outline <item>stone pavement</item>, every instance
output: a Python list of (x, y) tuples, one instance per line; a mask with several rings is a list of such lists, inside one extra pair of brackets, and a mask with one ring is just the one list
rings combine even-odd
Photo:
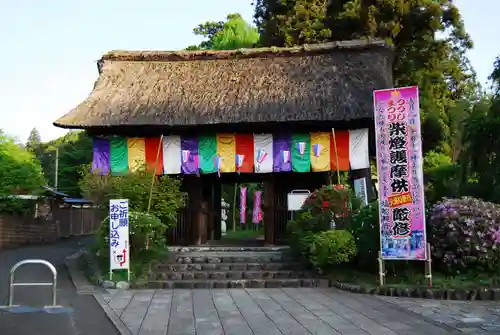
[[(62, 264), (64, 258), (76, 252), (85, 245), (92, 243), (92, 238), (71, 238), (54, 244), (46, 245), (25, 247), (8, 250), (0, 250), (0, 305), (7, 304), (8, 279), (10, 268), (18, 261), (29, 258), (44, 259), (52, 263), (58, 269), (58, 304), (71, 308), (70, 313), (63, 314), (31, 313), (16, 314), (0, 312), (0, 335), (7, 335), (77, 335), (113, 335), (119, 333), (107, 317), (92, 295), (78, 295), (70, 279), (66, 269)], [(17, 287), (15, 291), (15, 303), (25, 306), (37, 307), (49, 304), (51, 300), (51, 287)], [(50, 270), (37, 265), (25, 265), (16, 272), (16, 281), (31, 282), (51, 282)]]
[(464, 301), (434, 300), (388, 297), (379, 297), (379, 299), (390, 303), (398, 307), (406, 309), (440, 323), (448, 325), (458, 330), (462, 333), (471, 334), (500, 334), (500, 306), (499, 302), (493, 301)]
[(102, 296), (107, 308), (111, 308), (126, 326), (131, 334), (148, 335), (160, 335), (195, 334), (204, 335), (233, 334), (238, 335), (255, 334), (270, 335), (287, 334), (369, 335), (411, 335), (424, 334), (428, 335), (455, 334), (455, 330), (447, 324), (441, 324), (374, 296), (355, 294), (334, 289), (302, 288), (283, 288), (281, 289), (254, 289), (134, 290), (127, 291), (111, 290)]

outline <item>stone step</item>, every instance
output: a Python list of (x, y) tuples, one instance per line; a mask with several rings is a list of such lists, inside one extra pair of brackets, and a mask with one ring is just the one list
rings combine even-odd
[(154, 281), (140, 282), (132, 284), (132, 288), (167, 289), (179, 289), (208, 288), (271, 288), (294, 287), (317, 287), (327, 285), (327, 281), (315, 278), (303, 278), (301, 279), (251, 279), (229, 280), (174, 280)]
[(190, 246), (186, 247), (178, 246), (172, 246), (167, 248), (169, 252), (183, 253), (188, 252), (249, 252), (286, 252), (290, 251), (290, 246), (246, 246), (242, 247), (236, 246)]
[(250, 279), (289, 279), (312, 278), (316, 277), (313, 273), (300, 271), (301, 272), (291, 271), (184, 271), (182, 272), (173, 272), (155, 273), (151, 279), (158, 280), (172, 280), (176, 281), (181, 280), (222, 280), (227, 279), (231, 280)]
[(184, 264), (197, 263), (258, 263), (281, 262), (290, 262), (294, 259), (291, 255), (287, 255), (280, 252), (261, 252), (257, 253), (251, 252), (206, 252), (204, 253), (182, 253), (169, 255), (168, 259), (175, 262)]
[(199, 263), (181, 264), (177, 263), (171, 264), (161, 264), (156, 267), (155, 272), (169, 272), (192, 271), (263, 271), (267, 271), (306, 270), (306, 266), (304, 264), (292, 262), (262, 263), (238, 263)]

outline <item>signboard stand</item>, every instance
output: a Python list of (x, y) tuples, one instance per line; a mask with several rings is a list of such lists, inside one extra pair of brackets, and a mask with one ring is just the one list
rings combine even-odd
[(127, 270), (127, 279), (130, 283), (131, 272), (130, 271), (129, 234), (129, 215), (128, 210), (129, 208), (128, 199), (111, 199), (109, 206), (109, 239), (110, 261), (110, 265), (109, 276), (110, 280), (113, 280), (113, 270)]
[(385, 284), (385, 264), (384, 260), (382, 256), (382, 252), (380, 251), (379, 250), (378, 256), (378, 260), (379, 278), (379, 284), (380, 286), (384, 286)]
[(431, 250), (430, 243), (427, 243), (426, 246), (426, 251), (425, 272), (425, 276), (428, 281), (428, 284), (429, 288), (432, 288), (432, 265)]
[(292, 190), (287, 196), (287, 206), (288, 211), (291, 211), (291, 215), (292, 221), (295, 217), (294, 213), (295, 211), (299, 211), (304, 203), (310, 195), (312, 193), (308, 190), (302, 189), (303, 190), (300, 189), (296, 190)]

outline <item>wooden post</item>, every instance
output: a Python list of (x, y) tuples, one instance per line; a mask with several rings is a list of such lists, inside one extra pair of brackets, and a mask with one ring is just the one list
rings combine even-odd
[(189, 195), (189, 208), (191, 219), (191, 224), (189, 227), (190, 231), (187, 233), (190, 237), (190, 243), (196, 245), (201, 245), (202, 214), (202, 202), (203, 198), (202, 193), (202, 187), (201, 178), (194, 175), (185, 175), (186, 187), (187, 191)]
[(266, 245), (271, 245), (275, 244), (276, 237), (275, 234), (275, 219), (274, 215), (275, 210), (274, 206), (275, 190), (275, 181), (272, 176), (266, 176), (263, 185), (263, 211), (265, 242)]
[(219, 180), (215, 180), (213, 184), (213, 196), (214, 216), (214, 220), (213, 218), (214, 224), (214, 239), (216, 240), (220, 240), (222, 235), (221, 234), (221, 184)]

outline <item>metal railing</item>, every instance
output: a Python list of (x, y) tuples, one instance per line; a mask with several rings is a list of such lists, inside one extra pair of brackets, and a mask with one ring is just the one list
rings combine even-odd
[[(55, 267), (49, 262), (45, 260), (37, 259), (27, 259), (17, 263), (11, 268), (10, 272), (9, 283), (8, 308), (17, 307), (17, 305), (14, 305), (14, 288), (18, 286), (23, 287), (48, 286), (52, 286), (52, 305), (45, 306), (48, 308), (60, 307), (57, 304), (57, 271)], [(15, 273), (18, 268), (27, 264), (40, 264), (44, 265), (49, 268), (52, 273), (53, 278), (52, 282), (15, 282)]]

